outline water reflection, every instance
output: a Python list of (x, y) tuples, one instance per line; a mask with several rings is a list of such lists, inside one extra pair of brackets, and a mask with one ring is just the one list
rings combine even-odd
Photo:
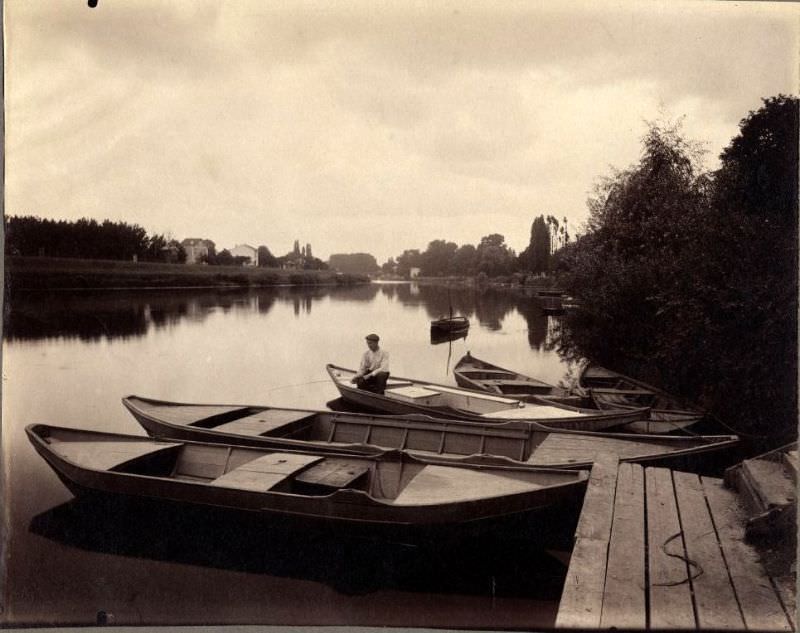
[[(168, 328), (181, 321), (202, 322), (217, 311), (225, 314), (243, 312), (267, 315), (277, 302), (289, 304), (296, 319), (310, 316), (315, 303), (324, 300), (335, 302), (372, 302), (379, 296), (409, 308), (421, 307), (429, 320), (452, 314), (466, 316), (488, 331), (500, 331), (509, 315), (518, 312), (526, 320), (529, 346), (536, 350), (553, 349), (561, 319), (543, 314), (536, 299), (523, 291), (489, 287), (461, 286), (447, 287), (409, 283), (393, 284), (389, 283), (342, 287), (293, 287), (258, 289), (199, 289), (65, 293), (30, 293), (16, 296), (6, 304), (5, 333), (6, 340), (34, 340), (48, 338), (75, 338), (86, 341), (110, 340), (144, 336), (152, 329)], [(431, 343), (436, 344), (459, 339), (455, 338), (431, 337)]]
[(437, 329), (431, 329), (430, 336), (430, 341), (432, 345), (438, 345), (444, 343), (451, 343), (458, 340), (467, 338), (469, 330), (467, 328), (459, 331), (444, 332)]
[(142, 558), (213, 568), (322, 582), (342, 593), (365, 593), (388, 589), (407, 591), (524, 597), (536, 595), (546, 599), (557, 599), (564, 579), (564, 567), (532, 544), (533, 538), (505, 540), (494, 538), (480, 540), (481, 547), (465, 547), (467, 543), (442, 541), (413, 545), (344, 537), (319, 530), (298, 529), (290, 523), (282, 523), (248, 514), (219, 509), (178, 506), (162, 503), (105, 499), (103, 503), (73, 500), (33, 517), (29, 527), (31, 532), (64, 545), (109, 555)]

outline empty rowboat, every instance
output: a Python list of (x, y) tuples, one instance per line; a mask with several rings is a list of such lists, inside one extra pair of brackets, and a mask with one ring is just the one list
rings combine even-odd
[(433, 458), (414, 457), (397, 450), (370, 456), (323, 454), (310, 450), (280, 450), (218, 444), (163, 440), (37, 424), (25, 428), (31, 443), (64, 483), (76, 496), (113, 495), (204, 506), (211, 506), (319, 522), (372, 529), (396, 526), (408, 528), (455, 527), (534, 513), (581, 494), (586, 482), (586, 472), (544, 469), (522, 464), (486, 464), (478, 460), (452, 465)]
[(705, 415), (703, 411), (679, 398), (654, 386), (600, 366), (590, 362), (584, 365), (579, 375), (578, 382), (579, 387), (592, 398), (598, 408), (607, 409), (634, 408), (644, 406), (652, 407), (649, 420), (643, 420), (633, 430), (646, 433), (668, 432), (686, 428), (702, 420)]
[[(552, 404), (569, 404), (601, 410), (614, 411), (629, 410), (644, 406), (652, 406), (647, 415), (638, 420), (629, 423), (619, 430), (634, 433), (656, 434), (679, 431), (699, 422), (703, 417), (701, 412), (666, 407), (677, 403), (677, 399), (664, 397), (646, 396), (639, 400), (633, 400), (628, 397), (630, 390), (611, 388), (586, 389), (583, 395), (571, 395), (567, 390), (474, 357), (468, 352), (457, 363), (453, 371), (457, 384), (463, 387), (481, 390), (490, 393), (515, 397), (522, 397)], [(638, 383), (636, 394), (642, 395), (643, 383)]]
[(404, 450), (414, 455), (458, 461), (480, 455), (550, 468), (589, 468), (599, 453), (616, 454), (622, 462), (673, 464), (679, 461), (689, 462), (696, 455), (728, 448), (736, 444), (737, 438), (731, 435), (676, 437), (577, 431), (558, 431), (533, 423), (515, 420), (489, 424), (416, 415), (396, 416), (290, 409), (248, 405), (188, 404), (128, 396), (122, 402), (151, 436), (182, 441), (188, 440), (287, 450), (312, 450), (320, 454), (335, 452), (342, 454), (373, 456), (390, 449)]

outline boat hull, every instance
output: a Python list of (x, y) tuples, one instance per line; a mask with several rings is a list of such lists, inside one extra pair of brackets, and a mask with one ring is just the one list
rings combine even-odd
[[(484, 424), (495, 424), (513, 420), (535, 423), (551, 429), (563, 429), (585, 431), (598, 431), (627, 424), (645, 417), (650, 413), (646, 408), (630, 409), (617, 411), (587, 410), (560, 404), (542, 401), (535, 398), (526, 401), (530, 405), (530, 414), (523, 410), (526, 400), (508, 396), (509, 408), (515, 408), (518, 404), (519, 410), (510, 412), (506, 417), (501, 413), (489, 417), (458, 408), (433, 406), (408, 399), (400, 399), (360, 389), (348, 383), (347, 378), (353, 371), (328, 364), (327, 369), (342, 398), (353, 405), (372, 411), (397, 415), (417, 414), (443, 418), (462, 420)], [(537, 417), (535, 411), (536, 405), (552, 406), (562, 411), (558, 417)], [(404, 378), (392, 378), (409, 385), (419, 385), (426, 389), (436, 389), (453, 390), (453, 388)], [(462, 391), (475, 402), (486, 398), (486, 392), (466, 389)], [(388, 386), (385, 393), (392, 393), (391, 386)]]
[[(345, 488), (330, 494), (305, 495), (224, 487), (203, 482), (85, 467), (63, 457), (47, 444), (48, 433), (66, 431), (55, 427), (35, 425), (26, 430), (35, 449), (72, 493), (80, 497), (117, 497), (219, 508), (257, 514), (268, 519), (308, 522), (337, 529), (396, 532), (434, 531), (475, 527), (529, 519), (555, 505), (574, 502), (582, 494), (586, 478), (584, 473), (574, 473), (574, 477), (562, 478), (566, 473), (530, 467), (497, 469), (493, 467), (468, 467), (469, 473), (502, 471), (542, 481), (542, 487), (504, 494), (502, 489), (480, 498), (472, 498), (451, 502), (398, 505), (378, 500), (361, 490)], [(117, 438), (130, 440), (131, 436), (84, 432), (89, 443), (101, 440), (107, 444)], [(202, 451), (211, 445), (199, 443), (176, 444), (152, 441), (153, 445), (165, 445), (164, 452), (188, 445)], [(418, 461), (401, 454), (389, 454), (383, 460)], [(223, 454), (227, 447), (214, 444), (213, 450)], [(243, 447), (230, 447), (229, 455), (231, 450), (258, 452)]]

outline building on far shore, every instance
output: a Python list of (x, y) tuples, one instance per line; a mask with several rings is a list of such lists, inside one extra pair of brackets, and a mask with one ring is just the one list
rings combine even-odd
[(421, 271), (419, 267), (411, 267), (409, 270), (409, 278), (412, 279), (419, 277)]
[(241, 244), (235, 246), (230, 252), (233, 257), (242, 257), (247, 259), (243, 262), (245, 266), (258, 266), (258, 249), (246, 244)]
[(186, 238), (181, 243), (186, 253), (186, 264), (194, 264), (206, 261), (210, 253), (214, 253), (215, 245), (213, 241), (199, 238)]

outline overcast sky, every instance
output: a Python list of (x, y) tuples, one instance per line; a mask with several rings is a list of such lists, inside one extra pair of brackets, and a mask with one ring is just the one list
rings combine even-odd
[(561, 2), (297, 2), (170, 0), (100, 0), (93, 10), (82, 0), (6, 0), (6, 213), (72, 220), (88, 217), (137, 223), (152, 233), (212, 239), (220, 250), (241, 243), (268, 246), (275, 255), (286, 254), (296, 238), (324, 260), (332, 253), (366, 251), (382, 262), (410, 247), (424, 250), (431, 239), (477, 244), (483, 235), (500, 232), (518, 253), (527, 245), (531, 223), (538, 214), (566, 216), (573, 233), (587, 218), (586, 198), (598, 178), (637, 160), (646, 119), (684, 116), (686, 136), (706, 144), (709, 169), (737, 131), (738, 122), (766, 96), (798, 92), (798, 10), (796, 5), (728, 2), (568, 4)]

